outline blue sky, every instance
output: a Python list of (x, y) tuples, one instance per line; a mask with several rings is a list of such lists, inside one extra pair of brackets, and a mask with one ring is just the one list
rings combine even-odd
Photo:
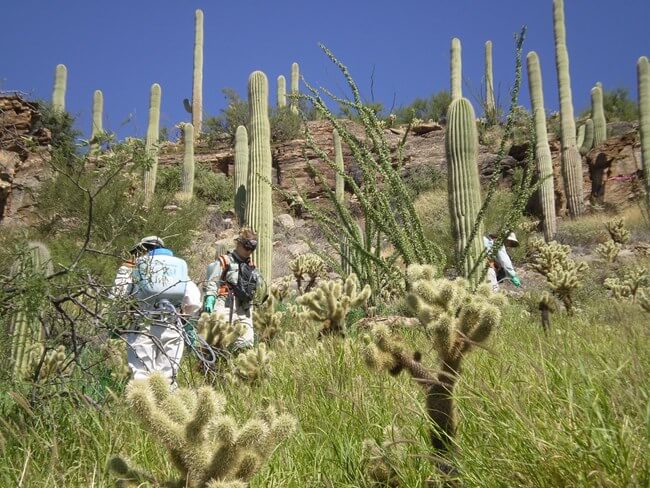
[[(337, 70), (316, 46), (323, 41), (349, 68), (366, 98), (370, 100), (370, 79), (374, 68), (374, 99), (390, 107), (394, 98), (398, 106), (449, 87), (449, 39), (459, 36), (463, 46), (463, 77), (477, 94), (483, 77), (484, 41), (493, 40), (494, 76), (502, 104), (506, 104), (513, 75), (513, 34), (525, 23), (529, 31), (523, 51), (536, 50), (541, 60), (546, 105), (550, 110), (558, 107), (554, 58), (551, 0), (373, 0), (330, 0), (323, 2), (289, 0), (263, 1), (116, 0), (99, 2), (90, 0), (2, 0), (3, 27), (0, 31), (0, 89), (25, 91), (35, 98), (50, 99), (56, 63), (68, 65), (67, 109), (78, 118), (78, 127), (88, 135), (93, 90), (102, 89), (105, 98), (104, 127), (124, 135), (142, 136), (146, 132), (149, 86), (156, 81), (162, 85), (161, 125), (170, 127), (189, 118), (182, 105), (183, 98), (191, 97), (194, 10), (201, 7), (205, 15), (204, 82), (204, 115), (216, 115), (226, 105), (220, 89), (230, 87), (245, 95), (248, 75), (259, 68), (269, 77), (271, 101), (275, 103), (276, 77), (282, 73), (289, 80), (291, 63), (297, 61), (306, 80), (345, 95), (345, 83)], [(566, 22), (575, 110), (579, 111), (589, 105), (589, 90), (597, 80), (607, 88), (626, 87), (636, 101), (636, 59), (641, 55), (650, 55), (650, 0), (566, 0)], [(523, 85), (521, 103), (528, 106), (527, 84)]]

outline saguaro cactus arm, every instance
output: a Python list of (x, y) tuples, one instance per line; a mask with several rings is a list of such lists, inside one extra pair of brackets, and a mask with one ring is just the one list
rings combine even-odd
[(149, 121), (145, 145), (145, 149), (152, 161), (151, 167), (145, 171), (144, 184), (145, 204), (149, 204), (153, 198), (156, 184), (158, 159), (159, 126), (160, 118), (161, 92), (161, 88), (159, 84), (155, 83), (151, 86), (150, 96)]
[(650, 207), (650, 63), (647, 57), (643, 56), (637, 61), (638, 97), (640, 120), (640, 127), (639, 127), (641, 147), (642, 163), (646, 194), (646, 202)]
[(52, 100), (52, 107), (55, 112), (61, 113), (65, 111), (65, 98), (67, 86), (67, 67), (63, 64), (57, 64), (55, 71), (55, 76)]
[(194, 54), (193, 79), (192, 110), (192, 124), (197, 134), (200, 134), (202, 130), (202, 96), (203, 74), (203, 46), (204, 42), (203, 25), (204, 16), (201, 9), (195, 10), (195, 31)]

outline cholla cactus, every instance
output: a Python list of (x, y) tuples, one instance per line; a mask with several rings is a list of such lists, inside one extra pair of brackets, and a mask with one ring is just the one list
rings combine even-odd
[(245, 325), (237, 322), (231, 324), (225, 319), (217, 313), (208, 314), (204, 312), (199, 319), (197, 329), (200, 335), (204, 337), (206, 342), (214, 349), (225, 349), (232, 345), (245, 331)]
[(280, 330), (282, 322), (284, 318), (285, 313), (276, 311), (275, 308), (276, 303), (274, 295), (272, 293), (265, 302), (260, 306), (256, 307), (253, 311), (254, 321), (258, 334), (259, 340), (266, 343), (270, 342)]
[(23, 380), (34, 380), (42, 382), (59, 377), (68, 376), (72, 371), (74, 364), (69, 358), (63, 345), (59, 345), (56, 349), (46, 350), (44, 344), (38, 343), (33, 345), (28, 354), (28, 367), (23, 373)]
[(400, 487), (395, 468), (395, 466), (403, 465), (407, 454), (405, 444), (393, 427), (394, 426), (388, 426), (384, 428), (383, 436), (384, 440), (380, 444), (374, 439), (365, 439), (363, 442), (362, 453), (362, 457), (364, 468), (370, 479), (379, 486)]
[(548, 283), (552, 291), (563, 303), (568, 313), (572, 313), (573, 303), (573, 294), (581, 285), (580, 276), (588, 267), (586, 262), (577, 263), (568, 257), (572, 249), (567, 245), (562, 245), (554, 241), (546, 243), (538, 239), (531, 242), (530, 247), (533, 251), (533, 255), (532, 266), (534, 270), (546, 277)]
[[(463, 279), (452, 281), (436, 278), (435, 269), (430, 266), (410, 265), (407, 271), (412, 290), (407, 297), (407, 303), (432, 340), (439, 359), (439, 371), (431, 372), (420, 363), (421, 354), (409, 352), (400, 337), (394, 335), (385, 324), (379, 323), (372, 327), (371, 334), (365, 338), (367, 345), (364, 350), (364, 357), (369, 366), (378, 370), (386, 370), (394, 375), (406, 369), (426, 390), (426, 403), (428, 416), (433, 424), (429, 438), (434, 449), (443, 453), (451, 450), (451, 443), (456, 431), (456, 418), (453, 391), (461, 370), (462, 359), (476, 345), (484, 343), (500, 322), (500, 309), (505, 303), (505, 296), (492, 293), (488, 285), (480, 285), (474, 293), (468, 281)], [(444, 463), (440, 468), (447, 473), (454, 468)]]
[(550, 314), (556, 310), (556, 305), (555, 300), (552, 295), (547, 292), (544, 292), (541, 297), (539, 303), (539, 308), (541, 315), (542, 327), (545, 333), (549, 332), (551, 325)]
[(642, 309), (647, 312), (650, 313), (650, 289), (645, 289), (647, 290), (640, 290), (638, 294), (638, 302)]
[[(326, 269), (325, 264), (321, 257), (312, 253), (308, 253), (299, 256), (295, 259), (291, 261), (289, 266), (293, 273), (296, 280), (298, 290), (302, 292), (307, 292), (315, 286), (317, 279), (326, 275)], [(307, 280), (307, 283), (303, 291), (302, 284)]]
[(629, 241), (630, 237), (630, 232), (624, 227), (624, 221), (621, 217), (610, 221), (606, 223), (606, 227), (609, 234), (612, 240), (616, 243), (621, 245), (625, 244)]
[(292, 285), (293, 281), (290, 276), (286, 276), (271, 283), (270, 289), (270, 293), (278, 302), (282, 302), (287, 299), (293, 297), (295, 294), (295, 290), (292, 289)]
[(135, 413), (144, 425), (168, 450), (173, 463), (181, 475), (177, 479), (162, 481), (135, 469), (122, 457), (112, 457), (108, 466), (118, 479), (118, 486), (140, 486), (143, 481), (151, 482), (156, 486), (167, 486), (195, 488), (234, 487), (247, 487), (249, 481), (270, 456), (277, 445), (290, 436), (296, 429), (296, 419), (288, 414), (280, 414), (272, 407), (249, 420), (240, 428), (232, 417), (224, 415), (225, 399), (208, 386), (193, 390), (182, 388), (171, 394), (168, 383), (162, 375), (155, 373), (145, 380), (132, 381), (127, 388), (127, 399)]
[(287, 331), (282, 334), (282, 336), (276, 339), (274, 346), (275, 347), (286, 350), (294, 348), (298, 346), (300, 339), (297, 333), (291, 331)]
[(617, 300), (621, 300), (629, 298), (635, 304), (640, 293), (645, 294), (644, 288), (650, 286), (650, 275), (647, 268), (641, 267), (636, 267), (625, 272), (621, 278), (616, 277), (606, 279), (604, 284), (606, 288), (612, 291), (613, 297)]
[(596, 251), (603, 259), (609, 263), (613, 263), (617, 258), (622, 246), (622, 245), (612, 240), (609, 240), (601, 244), (596, 247)]
[(371, 289), (368, 284), (359, 292), (359, 281), (355, 274), (350, 274), (344, 283), (337, 281), (327, 281), (322, 283), (314, 290), (299, 297), (297, 303), (307, 308), (303, 318), (323, 325), (318, 336), (336, 334), (345, 335), (347, 315), (351, 308), (366, 304), (371, 295)]
[(101, 349), (102, 357), (106, 364), (111, 369), (111, 377), (117, 380), (124, 380), (130, 377), (131, 372), (128, 365), (127, 350), (123, 341), (116, 339), (110, 339), (103, 343)]
[(239, 354), (234, 360), (233, 371), (234, 375), (238, 380), (253, 383), (258, 382), (269, 376), (272, 371), (271, 362), (275, 355), (273, 351), (268, 350), (266, 344), (262, 343), (255, 348), (248, 350)]

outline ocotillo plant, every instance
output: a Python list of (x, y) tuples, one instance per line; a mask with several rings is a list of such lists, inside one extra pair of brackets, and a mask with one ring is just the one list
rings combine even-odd
[(204, 18), (202, 9), (195, 10), (195, 30), (194, 53), (193, 80), (192, 105), (192, 124), (197, 134), (200, 134), (202, 130), (202, 96), (203, 74), (203, 46), (204, 42), (203, 27), (203, 22)]
[(238, 126), (236, 132), (235, 138), (234, 163), (234, 182), (235, 194), (234, 209), (240, 226), (245, 225), (247, 196), (247, 183), (249, 168), (249, 152), (248, 133), (245, 126)]
[[(405, 369), (426, 391), (426, 410), (431, 423), (430, 442), (437, 454), (448, 455), (452, 449), (457, 424), (453, 392), (461, 371), (462, 360), (474, 346), (484, 343), (500, 322), (499, 308), (506, 303), (502, 294), (494, 294), (486, 284), (481, 285), (475, 292), (466, 280), (460, 279), (453, 281), (435, 278), (437, 271), (430, 266), (410, 265), (407, 271), (411, 285), (411, 291), (407, 297), (407, 302), (430, 338), (438, 355), (439, 367), (437, 372), (430, 371), (420, 363), (421, 353), (410, 353), (398, 334), (393, 333), (385, 324), (378, 323), (372, 328), (371, 336), (365, 338), (367, 346), (364, 350), (364, 357), (368, 365), (374, 369), (387, 371), (395, 376)], [(445, 472), (453, 471), (447, 462), (438, 465)]]
[(592, 118), (585, 120), (584, 129), (584, 138), (580, 147), (579, 151), (581, 155), (585, 155), (593, 148), (594, 144), (594, 124)]
[(270, 125), (268, 113), (268, 81), (266, 75), (260, 71), (255, 71), (250, 75), (248, 85), (248, 93), (250, 120), (249, 124), (250, 134), (249, 169), (247, 183), (246, 224), (254, 229), (258, 236), (258, 246), (254, 254), (254, 258), (264, 279), (271, 280), (272, 276), (272, 248), (273, 220), (271, 186), (272, 172), (272, 160), (270, 138)]
[[(11, 354), (14, 378), (24, 378), (29, 375), (30, 365), (30, 349), (43, 339), (41, 323), (39, 319), (40, 311), (40, 306), (23, 309), (18, 309), (10, 319), (11, 347)], [(27, 252), (14, 269), (15, 273), (23, 273), (29, 277), (44, 277), (52, 273), (53, 269), (48, 248), (41, 242), (32, 241), (27, 244)]]
[(194, 143), (194, 128), (192, 124), (186, 123), (183, 127), (184, 155), (182, 175), (181, 188), (182, 199), (191, 199), (193, 196), (193, 191), (195, 172)]
[[(345, 202), (344, 199), (344, 175), (345, 171), (341, 141), (338, 131), (334, 128), (333, 133), (335, 172), (335, 198), (338, 205), (343, 206)], [(346, 274), (349, 274), (350, 270), (349, 259), (350, 261), (350, 247), (347, 241), (347, 236), (343, 236), (340, 246), (341, 267)]]
[[(482, 228), (477, 232), (463, 261), (460, 262), (476, 221), (481, 204), (481, 191), (479, 178), (477, 157), (478, 151), (478, 139), (474, 111), (470, 102), (464, 98), (459, 98), (452, 101), (447, 112), (448, 121), (445, 142), (448, 167), (448, 195), (452, 229), (456, 247), (456, 261), (459, 274), (466, 277), (472, 276), (475, 283), (482, 275), (482, 267), (478, 262), (483, 249), (482, 238), (484, 234)], [(479, 269), (475, 274), (471, 271), (475, 269)]]
[(286, 78), (282, 75), (277, 76), (277, 106), (280, 108), (286, 107)]
[(451, 42), (450, 57), (451, 83), (451, 93), (452, 101), (462, 97), (462, 70), (461, 47), (461, 41), (457, 38), (453, 38)]
[(640, 124), (639, 126), (641, 149), (643, 173), (644, 177), (646, 194), (646, 203), (650, 208), (650, 63), (647, 57), (641, 56), (637, 63), (638, 93), (638, 99), (640, 119)]
[(156, 83), (151, 86), (150, 95), (149, 121), (145, 145), (145, 149), (149, 158), (151, 159), (151, 166), (145, 171), (144, 178), (144, 199), (145, 205), (149, 204), (153, 198), (155, 190), (157, 174), (158, 158), (159, 125), (160, 117), (161, 95), (161, 86)]
[(132, 381), (127, 387), (126, 396), (133, 412), (160, 443), (168, 449), (174, 467), (181, 473), (175, 480), (156, 480), (154, 476), (132, 466), (130, 462), (121, 457), (114, 457), (107, 463), (110, 470), (118, 480), (119, 486), (140, 486), (144, 483), (151, 483), (155, 486), (167, 486), (197, 488), (228, 487), (244, 487), (281, 442), (293, 434), (297, 426), (296, 419), (288, 414), (280, 414), (271, 406), (239, 427), (234, 419), (224, 414), (226, 401), (210, 387), (206, 386), (193, 390), (182, 388), (171, 394), (169, 385), (162, 375), (155, 373), (146, 380)]
[(65, 111), (65, 99), (67, 84), (67, 70), (66, 66), (62, 64), (57, 64), (55, 71), (55, 75), (53, 92), (52, 97), (52, 107), (55, 112), (61, 113)]
[(485, 83), (486, 87), (485, 100), (485, 114), (488, 120), (492, 123), (496, 123), (497, 114), (496, 105), (496, 101), (494, 91), (493, 73), (492, 52), (492, 41), (486, 41), (485, 46)]
[(553, 18), (555, 42), (556, 65), (559, 89), (561, 130), (561, 149), (562, 171), (569, 213), (572, 218), (579, 216), (583, 211), (583, 188), (582, 161), (576, 145), (576, 133), (572, 100), (568, 52), (566, 44), (566, 35), (564, 15), (564, 0), (553, 0)]
[(299, 83), (300, 73), (299, 69), (299, 65), (297, 62), (293, 62), (291, 69), (291, 105), (290, 103), (291, 110), (294, 114), (298, 114), (298, 105)]
[(544, 235), (547, 242), (553, 239), (557, 231), (556, 222), (555, 199), (552, 162), (550, 148), (548, 142), (542, 83), (541, 71), (538, 56), (534, 51), (527, 54), (527, 66), (529, 81), (529, 90), (535, 125), (535, 133), (536, 147), (535, 152), (540, 181), (539, 192), (540, 203), (543, 213), (543, 221)]
[(96, 154), (99, 150), (100, 146), (96, 140), (103, 132), (103, 93), (99, 90), (95, 90), (93, 97), (92, 116), (91, 141), (90, 150), (91, 154)]
[(596, 146), (607, 140), (607, 133), (606, 120), (603, 105), (603, 92), (601, 86), (594, 86), (591, 91), (592, 117), (594, 129), (594, 138), (593, 145)]

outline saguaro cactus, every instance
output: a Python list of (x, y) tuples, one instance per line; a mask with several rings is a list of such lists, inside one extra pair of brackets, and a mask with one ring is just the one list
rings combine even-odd
[[(103, 132), (103, 93), (99, 90), (95, 90), (93, 97), (92, 118), (92, 125), (91, 140), (93, 140)], [(99, 144), (96, 142), (92, 142), (90, 148), (91, 154), (96, 154), (99, 150)]]
[(487, 118), (496, 119), (496, 102), (494, 92), (493, 74), (492, 53), (492, 42), (488, 40), (485, 44), (485, 79), (486, 89), (485, 110)]
[(603, 95), (602, 86), (596, 85), (591, 91), (592, 115), (594, 134), (593, 146), (596, 146), (605, 141), (607, 137), (607, 131), (606, 122), (603, 105)]
[(583, 124), (578, 127), (577, 132), (577, 140), (576, 144), (578, 148), (581, 148), (583, 143), (584, 143), (585, 133), (585, 125)]
[(187, 123), (183, 125), (184, 152), (183, 169), (182, 173), (181, 190), (184, 199), (191, 199), (193, 196), (193, 189), (195, 173), (194, 142), (194, 129), (192, 124)]
[(200, 134), (202, 130), (202, 96), (203, 74), (203, 44), (204, 40), (203, 29), (203, 12), (200, 8), (195, 11), (195, 31), (194, 54), (193, 81), (192, 108), (192, 121), (193, 127), (197, 134)]
[(638, 98), (640, 118), (640, 127), (639, 127), (641, 147), (642, 163), (646, 194), (646, 201), (650, 206), (650, 63), (647, 57), (643, 56), (638, 59), (637, 66), (638, 88)]
[(159, 84), (155, 83), (151, 86), (150, 95), (149, 122), (146, 138), (145, 149), (152, 160), (152, 164), (150, 168), (145, 171), (144, 182), (145, 204), (149, 204), (153, 198), (155, 190), (157, 173), (158, 157), (159, 127), (161, 98), (161, 88)]
[(273, 224), (272, 199), (270, 182), (272, 177), (272, 160), (270, 140), (270, 124), (268, 114), (268, 81), (266, 75), (260, 71), (255, 71), (250, 75), (248, 83), (248, 92), (250, 119), (250, 135), (249, 168), (247, 184), (246, 224), (254, 229), (258, 235), (258, 246), (255, 252), (254, 258), (264, 278), (269, 282), (272, 277), (272, 246)]
[(277, 79), (277, 106), (280, 108), (286, 107), (286, 80), (284, 76), (280, 75)]
[(541, 72), (538, 56), (534, 51), (527, 54), (527, 66), (529, 81), (529, 90), (535, 125), (537, 166), (541, 183), (539, 189), (540, 202), (543, 213), (543, 221), (544, 235), (547, 242), (553, 239), (556, 233), (556, 220), (554, 190), (553, 173), (551, 154), (548, 142)]
[(249, 159), (248, 132), (244, 126), (238, 126), (236, 131), (235, 142), (234, 171), (235, 203), (234, 204), (235, 212), (240, 225), (244, 225), (246, 221), (247, 187), (247, 183), (249, 168)]
[(579, 151), (581, 155), (586, 155), (594, 146), (594, 124), (592, 118), (587, 119), (584, 125), (584, 137), (581, 145)]
[(297, 96), (299, 92), (299, 77), (300, 75), (298, 62), (293, 62), (291, 70), (291, 93), (292, 97), (291, 102), (291, 111), (296, 114), (298, 113), (298, 101)]
[(582, 161), (576, 143), (576, 133), (572, 100), (568, 52), (566, 44), (566, 36), (564, 16), (564, 0), (553, 0), (553, 17), (555, 41), (556, 65), (559, 88), (561, 131), (561, 150), (562, 170), (569, 213), (571, 217), (578, 217), (583, 211), (583, 188)]
[[(466, 277), (476, 268), (472, 281), (475, 283), (482, 274), (482, 265), (477, 261), (482, 251), (482, 242), (483, 232), (482, 225), (471, 243), (468, 240), (475, 224), (477, 215), (481, 206), (481, 197), (477, 158), (478, 140), (474, 111), (470, 102), (463, 97), (452, 101), (448, 109), (448, 119), (446, 137), (446, 150), (448, 166), (448, 181), (449, 205), (453, 234), (456, 245), (456, 258), (459, 274)], [(465, 256), (463, 262), (459, 262), (467, 246), (469, 250)]]
[(451, 68), (451, 95), (453, 101), (462, 97), (462, 71), (461, 48), (461, 41), (457, 38), (453, 38), (451, 42), (450, 58)]
[(67, 70), (66, 66), (62, 64), (57, 64), (55, 71), (55, 76), (53, 93), (52, 98), (52, 107), (55, 112), (61, 113), (65, 111), (65, 99), (67, 84)]

